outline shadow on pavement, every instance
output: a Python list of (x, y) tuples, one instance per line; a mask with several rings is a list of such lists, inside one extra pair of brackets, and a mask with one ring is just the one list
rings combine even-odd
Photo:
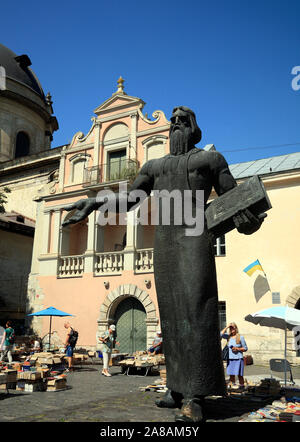
[(264, 400), (253, 401), (249, 400), (236, 398), (226, 397), (218, 398), (205, 398), (205, 411), (206, 419), (221, 420), (233, 418), (241, 416), (247, 413), (248, 414), (261, 408), (267, 405), (272, 403), (276, 398), (275, 397)]
[(74, 372), (94, 372), (99, 371), (99, 368), (94, 368), (86, 366), (87, 367), (81, 366), (83, 367), (78, 367), (76, 366), (74, 370)]

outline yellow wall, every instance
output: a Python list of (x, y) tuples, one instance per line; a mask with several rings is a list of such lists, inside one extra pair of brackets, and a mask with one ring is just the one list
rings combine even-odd
[[(226, 234), (226, 257), (216, 257), (218, 285), (219, 291), (219, 301), (226, 301), (227, 322), (236, 322), (241, 332), (245, 337), (249, 348), (249, 354), (260, 350), (262, 354), (256, 355), (258, 359), (263, 358), (267, 359), (268, 355), (277, 351), (277, 357), (283, 357), (284, 340), (282, 331), (254, 325), (244, 320), (245, 315), (273, 306), (271, 292), (280, 292), (281, 304), (285, 305), (288, 297), (294, 288), (300, 285), (300, 259), (299, 255), (300, 245), (299, 227), (300, 223), (300, 210), (298, 206), (300, 190), (300, 176), (299, 179), (290, 186), (280, 184), (279, 187), (272, 185), (272, 180), (266, 180), (265, 184), (272, 207), (260, 229), (254, 234), (249, 236), (239, 234), (236, 230)], [(256, 272), (250, 277), (242, 270), (257, 259), (260, 261), (266, 275), (271, 291), (268, 291), (257, 303), (254, 293), (254, 282), (259, 275), (264, 275), (260, 272)], [(295, 355), (294, 351), (290, 356)]]

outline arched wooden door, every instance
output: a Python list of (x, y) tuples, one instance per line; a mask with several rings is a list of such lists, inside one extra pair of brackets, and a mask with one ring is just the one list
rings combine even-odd
[(144, 308), (140, 301), (133, 297), (128, 297), (120, 303), (115, 312), (115, 319), (117, 339), (120, 343), (120, 347), (116, 347), (122, 352), (127, 353), (132, 353), (136, 351), (142, 351), (146, 350), (146, 342), (147, 332), (145, 318), (146, 320), (146, 313)]

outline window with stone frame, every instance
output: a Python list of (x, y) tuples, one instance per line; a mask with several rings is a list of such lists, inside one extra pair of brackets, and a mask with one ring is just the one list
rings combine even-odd
[(88, 154), (84, 153), (80, 153), (73, 156), (69, 159), (70, 163), (70, 171), (69, 184), (80, 184), (84, 182), (85, 174), (85, 170), (88, 166), (90, 157), (92, 157)]
[(23, 157), (29, 155), (30, 149), (30, 139), (26, 132), (21, 131), (17, 133), (16, 141), (15, 158), (18, 158)]

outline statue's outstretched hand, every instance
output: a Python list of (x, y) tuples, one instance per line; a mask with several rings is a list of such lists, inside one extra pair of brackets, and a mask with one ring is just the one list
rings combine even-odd
[(248, 209), (247, 209), (240, 211), (237, 215), (233, 217), (233, 219), (235, 226), (239, 232), (244, 234), (249, 235), (257, 231), (260, 227), (264, 219), (267, 215), (264, 213), (258, 216), (253, 215)]
[(62, 226), (65, 227), (70, 224), (74, 224), (79, 222), (85, 219), (91, 212), (97, 208), (95, 198), (85, 198), (87, 199), (82, 199), (76, 202), (66, 206), (62, 208), (67, 211), (71, 211), (75, 209), (76, 209), (75, 213), (68, 219), (64, 221), (63, 220)]

